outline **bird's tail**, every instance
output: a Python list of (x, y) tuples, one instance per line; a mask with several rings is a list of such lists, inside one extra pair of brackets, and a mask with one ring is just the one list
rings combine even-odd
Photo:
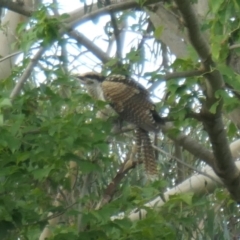
[(148, 178), (152, 179), (151, 180), (156, 179), (158, 175), (157, 164), (154, 154), (154, 150), (148, 132), (140, 128), (137, 128), (136, 133), (136, 141), (138, 150), (138, 158), (142, 160), (145, 166), (145, 170)]

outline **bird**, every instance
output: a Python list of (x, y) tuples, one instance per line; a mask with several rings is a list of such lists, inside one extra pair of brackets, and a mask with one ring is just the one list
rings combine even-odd
[(135, 126), (137, 151), (138, 159), (143, 161), (147, 175), (151, 178), (155, 178), (158, 174), (156, 160), (154, 154), (154, 150), (149, 135), (150, 132), (159, 132), (161, 128), (165, 123), (165, 120), (157, 113), (156, 108), (150, 97), (150, 93), (139, 83), (129, 76), (117, 74), (106, 76), (93, 72), (86, 72), (88, 73), (74, 75), (83, 84), (84, 84), (87, 91), (90, 96), (95, 99), (104, 101), (108, 103), (110, 107), (122, 120), (130, 123)]

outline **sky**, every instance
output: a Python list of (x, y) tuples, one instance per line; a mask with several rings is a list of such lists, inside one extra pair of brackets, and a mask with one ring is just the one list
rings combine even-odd
[[(104, 51), (107, 51), (108, 43), (106, 40), (106, 34), (104, 37), (104, 27), (111, 17), (107, 16), (104, 16), (96, 23), (89, 21), (81, 25), (76, 29), (79, 31), (92, 41)], [(72, 64), (70, 71), (76, 72), (80, 71), (83, 72), (88, 72), (93, 70), (101, 73), (101, 68), (100, 61), (94, 56), (90, 53), (87, 53), (80, 56), (78, 61), (73, 57), (69, 59)], [(78, 0), (58, 0), (59, 4), (60, 4), (59, 13), (69, 13), (84, 5)], [(139, 37), (142, 36), (137, 33), (132, 31), (127, 31), (124, 43), (124, 50), (123, 55), (130, 51), (130, 50), (133, 45), (137, 46)], [(153, 71), (157, 68), (156, 62), (151, 60), (151, 53), (146, 51), (146, 56), (147, 60), (144, 66), (146, 72)], [(157, 98), (154, 100), (159, 101), (159, 97), (161, 98), (162, 94), (162, 90), (163, 86), (161, 85), (153, 91)], [(68, 46), (68, 52), (73, 55), (77, 55), (79, 50), (74, 46)], [(128, 24), (138, 24), (138, 18), (128, 17)], [(148, 87), (146, 80), (135, 76), (134, 78), (146, 87)], [(110, 55), (114, 56), (116, 50), (116, 46), (114, 44)], [(153, 43), (153, 40), (147, 40), (150, 47)], [(46, 2), (53, 2), (48, 0), (43, 1)], [(161, 58), (157, 64), (161, 63)], [(99, 65), (97, 66), (96, 62), (99, 62)], [(82, 65), (79, 68), (79, 63)], [(91, 3), (91, 1), (88, 2)]]
[[(97, 37), (95, 36), (100, 36), (104, 35), (104, 33), (103, 29), (105, 25), (109, 20), (109, 16), (102, 16), (100, 22), (99, 20), (96, 24), (91, 21), (87, 21), (89, 22), (83, 24), (79, 27), (78, 28), (83, 34), (91, 40), (93, 40)], [(60, 4), (62, 11), (62, 13), (66, 12), (70, 12), (84, 5), (79, 1), (81, 0), (57, 0)], [(137, 33), (127, 31), (127, 37), (124, 45), (125, 53), (129, 52), (133, 42), (137, 45), (137, 39), (141, 36)], [(94, 41), (96, 41), (97, 45), (101, 47), (101, 49), (106, 50), (108, 45), (106, 41), (105, 42), (104, 37), (99, 37), (99, 38)], [(149, 64), (147, 61), (146, 66), (147, 70), (152, 70), (156, 68), (156, 67), (153, 62), (149, 61)], [(128, 23), (131, 24), (138, 24), (138, 19), (135, 19), (131, 17), (128, 18)], [(112, 49), (112, 54), (116, 53), (115, 52), (115, 48)], [(150, 52), (148, 56), (147, 54), (147, 58), (150, 59)], [(150, 43), (151, 39), (148, 44), (153, 44), (153, 42), (151, 42)], [(68, 3), (71, 2), (71, 4)]]

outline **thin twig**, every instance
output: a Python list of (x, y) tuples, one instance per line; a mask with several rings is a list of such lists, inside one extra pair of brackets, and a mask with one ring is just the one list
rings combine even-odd
[[(18, 55), (23, 53), (24, 52), (20, 50), (20, 51), (15, 52), (8, 55), (2, 58), (0, 58), (0, 62), (2, 62), (10, 58)], [(31, 50), (39, 49), (39, 46), (35, 47), (33, 47), (28, 50)]]
[(202, 70), (190, 70), (192, 71), (177, 72), (169, 73), (165, 75), (163, 75), (163, 79), (167, 80), (179, 78), (184, 78), (198, 76), (204, 74), (204, 71)]
[[(82, 186), (79, 199), (81, 199), (86, 195), (88, 191), (89, 185), (91, 178), (92, 175), (89, 172), (89, 174), (83, 177), (83, 186)], [(82, 221), (82, 203), (83, 202), (79, 201), (78, 208), (79, 214), (78, 212), (77, 223), (78, 232), (81, 232), (83, 228)]]
[(139, 164), (143, 162), (139, 161), (133, 161), (134, 158), (137, 150), (136, 145), (134, 145), (133, 148), (128, 154), (125, 161), (124, 162), (121, 166), (117, 173), (111, 182), (104, 191), (102, 199), (99, 202), (96, 207), (96, 209), (99, 209), (104, 205), (110, 202), (114, 195), (120, 182), (124, 177), (129, 170), (134, 168)]
[(50, 215), (47, 217), (38, 221), (32, 222), (34, 223), (29, 223), (25, 225), (22, 226), (30, 226), (35, 225), (41, 223), (43, 223), (49, 220), (53, 219), (62, 215), (70, 208), (77, 204), (78, 202), (79, 201), (75, 202), (71, 204), (64, 208), (61, 212), (55, 213), (51, 215)]
[(82, 34), (78, 32), (74, 31), (72, 31), (68, 33), (68, 35), (75, 39), (77, 42), (83, 45), (88, 49), (98, 58), (104, 63), (108, 62), (111, 58), (100, 48), (98, 47), (91, 41)]
[(234, 44), (230, 46), (229, 47), (230, 50), (240, 48), (240, 44)]
[[(160, 77), (159, 76), (160, 80), (153, 82), (151, 86), (148, 89), (150, 92), (156, 88), (162, 81), (167, 81), (173, 79), (179, 79), (191, 77), (199, 76), (204, 74), (205, 72), (202, 70), (192, 70), (188, 71), (178, 72), (168, 73)], [(167, 98), (167, 95), (166, 96)]]
[(103, 8), (101, 8), (84, 15), (85, 16), (79, 16), (81, 17), (77, 18), (70, 23), (71, 24), (73, 28), (78, 27), (79, 25), (84, 23), (97, 17), (104, 16), (102, 15), (107, 15), (112, 12), (113, 13), (117, 11), (121, 11), (126, 10), (130, 8), (138, 7), (139, 6), (137, 2), (135, 1), (125, 1), (127, 2), (122, 2), (110, 5)]
[(185, 135), (184, 133), (180, 132), (177, 134), (176, 135), (176, 130), (174, 131), (175, 128), (174, 128), (172, 123), (170, 121), (163, 126), (161, 128), (162, 132), (174, 141), (177, 141), (179, 145), (192, 154), (200, 159), (201, 159), (206, 163), (212, 167), (214, 167), (214, 158), (213, 153), (204, 146), (194, 139), (189, 136)]
[(114, 13), (110, 13), (111, 21), (113, 28), (114, 34), (116, 41), (116, 55), (119, 61), (121, 60), (122, 56), (122, 45), (120, 37), (121, 32), (118, 27), (116, 16)]
[(41, 47), (36, 54), (31, 60), (26, 69), (25, 70), (25, 71), (15, 86), (10, 95), (10, 98), (13, 99), (19, 94), (22, 88), (24, 83), (29, 77), (33, 69), (42, 55), (47, 49), (46, 47)]
[(162, 153), (174, 159), (178, 162), (192, 170), (209, 178), (214, 181), (219, 182), (217, 183), (221, 183), (222, 182), (218, 181), (209, 175), (197, 169), (186, 163), (178, 158), (167, 152), (163, 150), (158, 147), (153, 145), (153, 148)]

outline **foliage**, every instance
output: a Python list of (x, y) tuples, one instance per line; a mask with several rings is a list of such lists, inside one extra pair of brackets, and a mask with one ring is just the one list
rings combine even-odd
[[(139, 165), (125, 174), (107, 203), (98, 208), (99, 203), (106, 197), (106, 191), (118, 174), (134, 143), (132, 132), (115, 133), (111, 130), (115, 119), (104, 119), (96, 118), (97, 112), (105, 109), (106, 103), (91, 99), (70, 74), (87, 68), (93, 70), (101, 68), (104, 74), (114, 73), (129, 74), (146, 85), (157, 86), (151, 89), (160, 113), (174, 121), (175, 135), (180, 131), (187, 133), (207, 147), (210, 148), (209, 138), (197, 119), (187, 117), (192, 113), (198, 113), (206, 100), (203, 75), (165, 80), (166, 73), (187, 71), (201, 68), (196, 52), (189, 48), (189, 57), (185, 59), (175, 58), (165, 44), (159, 40), (163, 31), (163, 26), (153, 27), (147, 14), (142, 11), (125, 11), (114, 15), (119, 27), (129, 21), (129, 29), (139, 33), (128, 44), (124, 43), (125, 51), (116, 45), (117, 50), (121, 50), (122, 58), (114, 57), (103, 63), (92, 56), (91, 51), (68, 36), (61, 36), (58, 30), (68, 16), (64, 14), (57, 17), (48, 17), (53, 5), (42, 5), (27, 22), (18, 26), (18, 46), (24, 53), (24, 57), (12, 70), (11, 76), (0, 83), (0, 232), (0, 239), (38, 239), (49, 220), (60, 217), (59, 224), (50, 226), (52, 233), (50, 239), (105, 239), (113, 240), (156, 239), (231, 239), (239, 233), (239, 208), (230, 198), (226, 191), (218, 189), (211, 195), (200, 196), (189, 193), (174, 195), (158, 210), (146, 207), (145, 203), (160, 195), (193, 174), (195, 170), (183, 166), (179, 167), (175, 154), (175, 145), (160, 132), (156, 146), (168, 154), (157, 153), (160, 181), (151, 183), (146, 180), (143, 169)], [(239, 89), (239, 75), (233, 72), (225, 63), (229, 53), (228, 44), (230, 40), (235, 41), (239, 36), (239, 13), (240, 5), (236, 2), (210, 0), (210, 11), (214, 16), (205, 20), (200, 27), (209, 33), (213, 58), (218, 63), (217, 68), (233, 88)], [(29, 49), (40, 46), (49, 48), (32, 71), (31, 77), (25, 84), (20, 95), (13, 101), (8, 97), (18, 78), (26, 69), (34, 52)], [(215, 96), (224, 101), (224, 111), (229, 112), (239, 106), (239, 100), (234, 95), (232, 90), (223, 90), (216, 91)], [(129, 214), (135, 209), (142, 208), (147, 211), (147, 217), (133, 222), (126, 218), (111, 219), (122, 212)], [(96, 21), (96, 28), (101, 27), (104, 40), (110, 49), (115, 29), (110, 19), (104, 27)], [(186, 151), (182, 151), (182, 159), (197, 170), (204, 165), (202, 161)], [(236, 127), (224, 118), (230, 141), (238, 135)], [(211, 112), (216, 113), (218, 104), (211, 106)], [(168, 55), (167, 64), (159, 63), (159, 59), (165, 60)], [(147, 1), (138, 1), (141, 6)], [(171, 10), (171, 3), (165, 6)], [(158, 99), (165, 92), (165, 97)]]

